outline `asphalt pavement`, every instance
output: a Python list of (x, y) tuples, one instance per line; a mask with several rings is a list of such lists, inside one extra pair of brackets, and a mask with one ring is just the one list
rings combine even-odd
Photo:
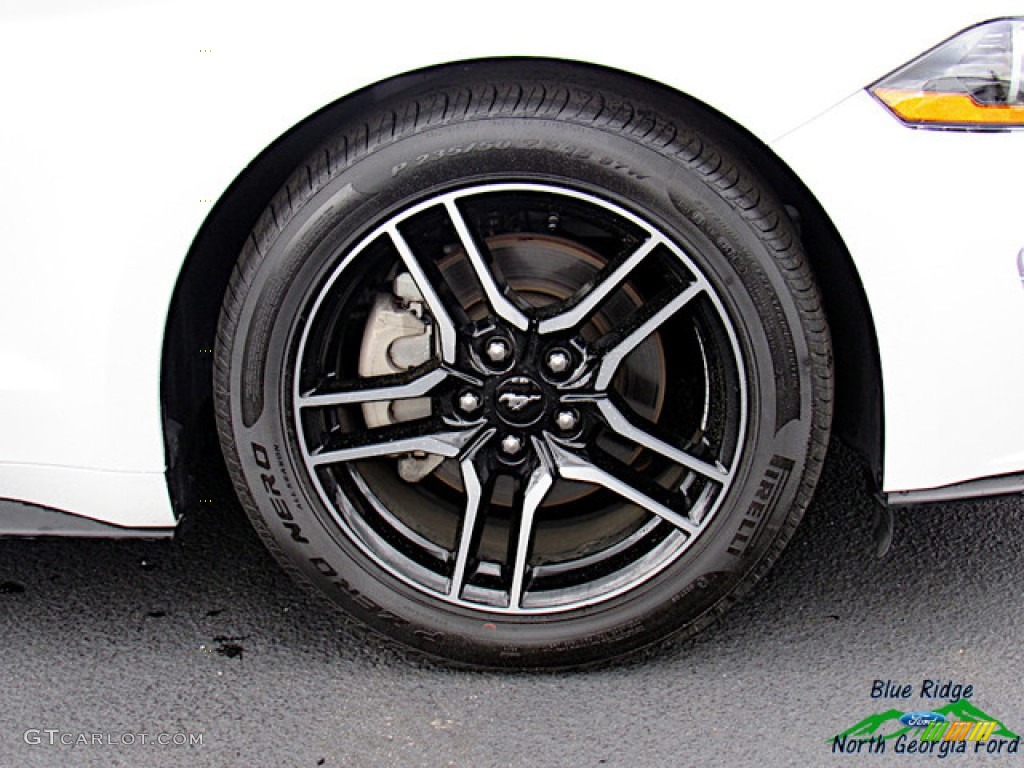
[[(812, 506), (792, 543), (759, 588), (709, 631), (606, 668), (577, 673), (486, 673), (455, 670), (414, 658), (367, 633), (292, 584), (265, 552), (231, 497), (218, 491), (177, 541), (9, 540), (0, 543), (0, 766), (78, 768), (86, 766), (349, 766), (358, 767), (620, 766), (627, 768), (705, 766), (930, 765), (940, 755), (899, 753), (890, 739), (883, 754), (837, 752), (834, 736), (888, 710), (935, 710), (971, 685), (970, 703), (1015, 733), (1024, 733), (1024, 613), (1024, 499), (1012, 498), (904, 510), (897, 514), (893, 550), (877, 560), (871, 538), (872, 498), (857, 466), (845, 451), (835, 450)], [(952, 754), (939, 765), (1020, 765), (1022, 755), (968, 745), (967, 754)], [(872, 697), (872, 690), (901, 694), (910, 686), (910, 698)], [(946, 698), (924, 698), (944, 687)]]

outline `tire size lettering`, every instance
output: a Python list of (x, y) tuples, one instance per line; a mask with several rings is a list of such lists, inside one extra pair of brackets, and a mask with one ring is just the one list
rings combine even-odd
[(592, 152), (587, 149), (579, 147), (573, 144), (556, 141), (547, 141), (535, 139), (529, 139), (522, 142), (519, 146), (524, 149), (541, 149), (581, 159), (587, 159), (592, 157)]
[(437, 161), (449, 157), (476, 152), (480, 152), (498, 149), (509, 149), (512, 145), (511, 141), (504, 140), (496, 142), (487, 141), (473, 142), (466, 145), (457, 145), (419, 155), (411, 162), (402, 162), (392, 167), (391, 174), (393, 178), (409, 167), (418, 167), (430, 162)]
[[(477, 152), (484, 152), (493, 150), (524, 149), (540, 149), (580, 159), (592, 158), (592, 151), (569, 143), (530, 139), (519, 142), (509, 140), (472, 142), (465, 145), (456, 145), (431, 152), (418, 155), (414, 160), (398, 163), (391, 168), (392, 179), (411, 167), (417, 167), (446, 158)], [(627, 166), (610, 158), (602, 158), (600, 162), (637, 179), (643, 179), (648, 177), (634, 172)]]

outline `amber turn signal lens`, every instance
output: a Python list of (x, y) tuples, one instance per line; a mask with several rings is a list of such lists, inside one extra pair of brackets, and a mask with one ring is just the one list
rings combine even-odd
[(904, 122), (916, 124), (937, 124), (953, 126), (989, 125), (998, 126), (1024, 125), (1024, 105), (990, 104), (981, 104), (968, 94), (957, 93), (926, 92), (914, 90), (875, 88), (872, 92)]

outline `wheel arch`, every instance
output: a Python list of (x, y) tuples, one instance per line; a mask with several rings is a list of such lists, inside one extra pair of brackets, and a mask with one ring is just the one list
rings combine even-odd
[(294, 168), (332, 134), (337, 123), (371, 113), (384, 101), (399, 94), (453, 80), (470, 70), (526, 67), (550, 77), (553, 71), (599, 85), (603, 78), (626, 80), (631, 88), (653, 89), (664, 102), (718, 142), (732, 146), (777, 193), (797, 221), (808, 257), (819, 284), (832, 333), (836, 381), (834, 431), (863, 457), (873, 480), (880, 488), (883, 445), (882, 381), (876, 333), (866, 295), (850, 253), (826, 212), (792, 170), (763, 142), (713, 108), (681, 92), (639, 76), (595, 65), (553, 60), (494, 59), (448, 64), (397, 76), (340, 98), (294, 126), (263, 150), (224, 191), (201, 226), (185, 258), (174, 291), (166, 323), (161, 368), (161, 402), (169, 491), (177, 515), (196, 505), (195, 481), (215, 434), (212, 401), (213, 348), (221, 304), (240, 250), (257, 220)]

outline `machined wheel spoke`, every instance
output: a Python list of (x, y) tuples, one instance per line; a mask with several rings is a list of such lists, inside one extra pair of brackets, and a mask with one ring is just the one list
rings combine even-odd
[(466, 496), (466, 502), (460, 527), (457, 546), (455, 563), (448, 594), (455, 599), (459, 599), (466, 579), (466, 573), (470, 557), (479, 544), (483, 517), (480, 513), (482, 507), (491, 497), (496, 476), (492, 473), (487, 473), (483, 478), (478, 471), (475, 462), (477, 450), (494, 435), (494, 429), (483, 432), (475, 442), (466, 452), (460, 462), (460, 470)]
[(599, 485), (619, 495), (667, 521), (691, 536), (698, 532), (698, 526), (686, 516), (671, 509), (639, 489), (633, 484), (624, 480), (607, 470), (569, 451), (554, 443), (549, 443), (560, 475), (564, 479)]
[(667, 443), (655, 436), (635, 426), (626, 417), (608, 398), (602, 398), (595, 401), (599, 410), (612, 430), (616, 433), (652, 451), (713, 481), (723, 485), (731, 478), (731, 472), (719, 464), (711, 464), (701, 460)]
[(623, 359), (646, 339), (655, 332), (672, 316), (706, 289), (702, 281), (695, 281), (676, 294), (663, 294), (660, 300), (652, 302), (641, 310), (628, 326), (602, 338), (596, 346), (596, 350), (601, 355), (601, 359), (594, 385), (596, 389), (603, 390), (607, 388)]
[(298, 395), (299, 408), (324, 407), (396, 400), (426, 396), (437, 385), (448, 377), (448, 373), (443, 367), (435, 367), (410, 379), (408, 374), (401, 374), (372, 377), (365, 383), (376, 382), (370, 386), (336, 390), (328, 386), (318, 388), (308, 393)]
[(573, 328), (585, 321), (616, 288), (623, 282), (633, 269), (663, 241), (659, 237), (651, 236), (641, 246), (631, 253), (609, 272), (598, 278), (598, 282), (590, 287), (580, 300), (569, 309), (557, 315), (546, 318), (539, 323), (538, 330), (541, 335)]
[(397, 225), (391, 224), (386, 230), (434, 318), (440, 337), (442, 358), (444, 362), (450, 364), (455, 361), (457, 349), (457, 328), (441, 298), (409, 244), (399, 231)]
[(291, 417), (307, 476), (353, 552), (375, 564), (392, 581), (421, 594), (423, 610), (445, 604), (488, 625), (497, 614), (527, 623), (531, 617), (567, 617), (627, 594), (683, 558), (735, 490), (748, 429), (745, 358), (718, 289), (694, 258), (654, 224), (626, 208), (578, 189), (521, 181), (477, 183), (465, 178), (367, 222), (367, 234), (337, 257), (337, 267), (295, 321), (305, 324), (292, 371)]
[(512, 584), (510, 592), (509, 607), (514, 609), (521, 607), (527, 568), (527, 561), (534, 529), (536, 514), (538, 509), (554, 483), (554, 477), (545, 445), (538, 439), (533, 442), (540, 460), (537, 467), (529, 477), (521, 496), (521, 505), (515, 542), (515, 549)]
[(462, 430), (452, 430), (438, 419), (426, 419), (401, 423), (373, 430), (363, 430), (350, 434), (332, 436), (327, 445), (310, 453), (310, 460), (316, 466), (369, 458), (417, 452), (455, 458), (478, 432), (480, 427)]
[(491, 269), (485, 261), (477, 243), (457, 206), (454, 198), (446, 198), (445, 207), (449, 217), (456, 230), (462, 246), (487, 299), (488, 304), (494, 313), (512, 325), (524, 331), (529, 327), (529, 318), (511, 302), (496, 282)]

